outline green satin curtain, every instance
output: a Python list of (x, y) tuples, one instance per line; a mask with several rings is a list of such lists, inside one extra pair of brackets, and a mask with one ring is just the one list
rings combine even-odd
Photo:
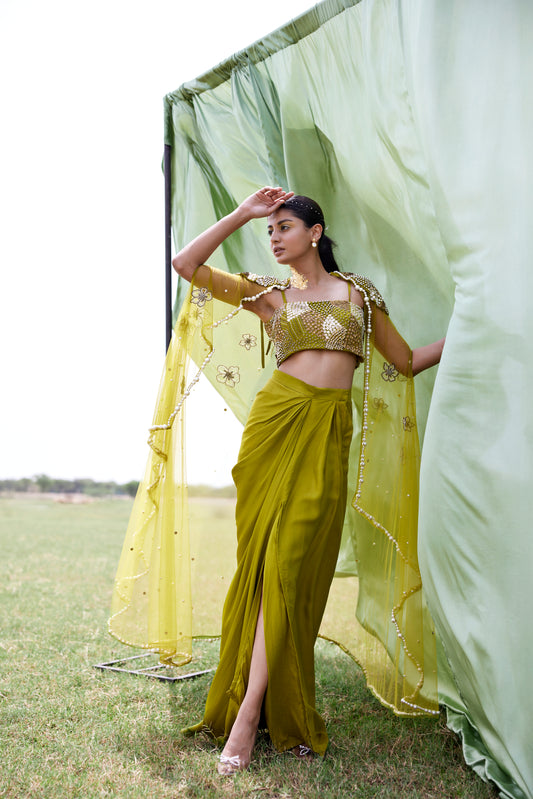
[[(419, 432), (426, 426), (422, 456), (419, 552), (427, 599), (441, 640), (440, 699), (447, 707), (450, 726), (462, 734), (466, 759), (480, 775), (495, 780), (505, 797), (533, 797), (533, 743), (530, 681), (533, 659), (533, 627), (531, 607), (533, 438), (531, 404), (533, 321), (525, 306), (532, 291), (533, 209), (533, 7), (525, 0), (500, 3), (477, 0), (326, 0), (299, 18), (165, 98), (165, 138), (172, 147), (172, 216), (176, 248), (181, 246), (263, 184), (281, 185), (320, 201), (343, 269), (367, 275), (385, 296), (397, 328), (413, 347), (448, 334), (444, 357), (434, 386), (437, 369), (418, 377), (416, 383)], [(259, 219), (231, 237), (210, 261), (225, 270), (285, 275), (270, 256), (264, 222)]]

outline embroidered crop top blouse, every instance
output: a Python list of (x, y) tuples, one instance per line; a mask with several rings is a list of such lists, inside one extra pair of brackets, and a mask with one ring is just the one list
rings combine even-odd
[(363, 338), (364, 334), (364, 313), (362, 308), (349, 300), (287, 301), (282, 291), (284, 304), (275, 310), (271, 318), (264, 325), (268, 335), (274, 344), (277, 366), (297, 351), (312, 349), (332, 350), (350, 352), (356, 356), (358, 363), (364, 360)]

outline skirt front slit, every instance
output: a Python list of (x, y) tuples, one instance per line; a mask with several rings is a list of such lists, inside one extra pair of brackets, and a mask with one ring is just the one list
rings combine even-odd
[(328, 740), (324, 722), (315, 707), (314, 647), (335, 569), (346, 506), (348, 456), (352, 433), (351, 391), (315, 387), (277, 370), (255, 399), (243, 435), (238, 461), (232, 473), (237, 489), (237, 568), (226, 598), (223, 611), (220, 661), (209, 692), (203, 722), (194, 729), (207, 728), (219, 739), (228, 737), (246, 691), (259, 608), (262, 596), (268, 675), (268, 684), (263, 705), (263, 719), (275, 747), (279, 752), (303, 743), (319, 754), (325, 753)]

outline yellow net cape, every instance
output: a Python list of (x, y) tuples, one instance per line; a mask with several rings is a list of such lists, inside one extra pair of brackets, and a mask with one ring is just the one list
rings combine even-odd
[[(181, 665), (192, 659), (193, 638), (219, 635), (222, 605), (233, 565), (225, 553), (236, 544), (219, 540), (216, 528), (207, 544), (200, 541), (194, 528), (189, 531), (185, 461), (185, 404), (194, 400), (194, 387), (202, 374), (209, 379), (241, 422), (245, 421), (254, 396), (276, 368), (258, 317), (242, 310), (261, 295), (276, 288), (287, 288), (287, 281), (248, 274), (237, 276), (200, 266), (180, 312), (166, 358), (149, 439), (149, 458), (130, 518), (114, 586), (109, 632), (125, 644), (159, 651), (162, 662)], [(417, 557), (417, 531), (419, 452), (410, 351), (389, 320), (385, 303), (371, 282), (360, 276), (336, 273), (360, 291), (365, 303), (365, 362), (355, 373), (352, 395), (355, 409), (347, 510), (337, 568), (320, 634), (337, 643), (361, 665), (372, 693), (400, 716), (438, 713), (435, 639), (432, 623), (425, 605)], [(387, 361), (373, 346), (376, 328), (382, 350), (394, 353), (395, 363)]]

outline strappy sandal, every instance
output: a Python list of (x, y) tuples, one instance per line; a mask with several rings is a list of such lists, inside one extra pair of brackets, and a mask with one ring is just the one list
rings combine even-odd
[(314, 754), (313, 750), (309, 747), (303, 744), (300, 744), (290, 749), (290, 752), (297, 757), (301, 759), (311, 759)]
[(222, 754), (219, 757), (219, 761), (217, 764), (217, 771), (219, 775), (226, 776), (231, 776), (237, 772), (246, 770), (250, 764), (250, 760), (246, 761), (241, 761), (240, 755), (229, 756)]

